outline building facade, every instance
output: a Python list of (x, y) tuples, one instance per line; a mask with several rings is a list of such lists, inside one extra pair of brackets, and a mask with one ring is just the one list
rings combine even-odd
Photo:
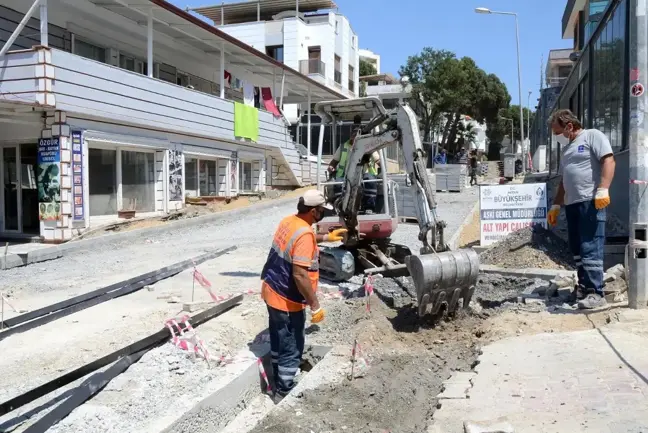
[[(275, 105), (280, 99), (292, 103), (346, 98), (345, 96), (227, 35), (163, 0), (151, 0), (133, 5), (85, 0), (47, 0), (22, 29), (18, 26), (34, 2), (19, 0), (0, 0), (0, 46), (6, 46), (0, 55), (0, 180), (0, 235), (4, 237), (36, 237), (52, 243), (70, 239), (76, 233), (134, 211), (139, 216), (162, 214), (183, 207), (187, 197), (230, 198), (243, 194), (258, 194), (269, 188), (286, 188), (310, 184), (318, 179), (311, 161), (302, 157)], [(266, 96), (261, 105), (249, 100), (235, 82), (250, 82)]]
[[(218, 29), (273, 57), (277, 60), (337, 92), (349, 98), (359, 97), (359, 58), (358, 37), (345, 16), (335, 11), (337, 7), (332, 0), (300, 0), (276, 2), (265, 0), (252, 2), (226, 3), (221, 5), (195, 8), (194, 11), (212, 20)], [(308, 111), (308, 105), (284, 104), (283, 111), (286, 117), (292, 123), (296, 123), (302, 114)]]
[(360, 49), (359, 54), (360, 60), (364, 61), (372, 65), (375, 69), (376, 74), (381, 74), (381, 56), (367, 49)]

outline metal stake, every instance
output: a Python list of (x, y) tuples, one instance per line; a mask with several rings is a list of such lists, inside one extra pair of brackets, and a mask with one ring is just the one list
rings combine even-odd
[(2, 298), (1, 303), (0, 323), (0, 330), (4, 329), (4, 301), (5, 303), (4, 293), (0, 293), (0, 297)]
[(354, 377), (354, 370), (356, 359), (357, 341), (357, 337), (354, 341), (353, 349), (352, 350), (351, 369), (351, 373), (350, 380), (352, 381)]

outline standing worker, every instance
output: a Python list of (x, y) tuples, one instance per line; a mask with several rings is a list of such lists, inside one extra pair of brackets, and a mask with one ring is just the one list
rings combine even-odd
[(572, 294), (573, 300), (578, 301), (579, 309), (592, 309), (606, 305), (603, 290), (606, 208), (610, 203), (609, 188), (614, 176), (615, 164), (612, 148), (608, 139), (602, 132), (594, 129), (584, 130), (579, 120), (570, 110), (564, 109), (554, 113), (551, 118), (552, 131), (563, 148), (560, 169), (562, 177), (553, 205), (548, 214), (548, 221), (551, 226), (556, 226), (561, 206), (565, 204), (570, 249), (577, 267), (578, 283)]
[(312, 312), (311, 323), (315, 324), (324, 320), (325, 312), (321, 307), (316, 293), (319, 279), (319, 252), (317, 243), (341, 241), (346, 229), (333, 230), (329, 235), (315, 235), (312, 225), (323, 218), (325, 209), (331, 210), (332, 206), (326, 203), (323, 194), (317, 190), (308, 190), (299, 200), (297, 207), (297, 214), (286, 217), (281, 221), (273, 239), (273, 243), (261, 275), (262, 283), (262, 297), (266, 303), (269, 316), (269, 329), (271, 348), (271, 355), (274, 377), (274, 399), (276, 403), (288, 394), (294, 386), (294, 378), (301, 364), (305, 337), (306, 307), (310, 307)]
[(470, 186), (476, 185), (478, 184), (477, 175), (478, 164), (477, 151), (472, 149), (471, 154), (469, 161)]
[[(344, 177), (348, 155), (354, 143), (356, 135), (360, 134), (361, 124), (361, 118), (359, 114), (354, 117), (354, 129), (350, 139), (340, 146), (338, 148), (332, 158), (328, 168), (329, 172), (334, 173), (335, 181), (342, 181)], [(365, 212), (370, 214), (376, 211), (376, 202), (378, 191), (378, 182), (368, 182), (363, 184), (363, 207)], [(375, 180), (378, 174), (378, 170), (380, 166), (380, 154), (376, 151), (371, 154), (368, 161), (364, 167), (363, 180)], [(339, 186), (336, 190), (336, 196), (343, 190)]]

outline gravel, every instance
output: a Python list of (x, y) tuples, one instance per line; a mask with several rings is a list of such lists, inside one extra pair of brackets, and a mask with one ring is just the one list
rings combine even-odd
[(567, 243), (551, 231), (539, 226), (534, 226), (512, 233), (480, 255), (480, 263), (499, 266), (507, 268), (515, 268), (524, 269), (529, 268), (562, 269), (573, 270), (575, 265)]

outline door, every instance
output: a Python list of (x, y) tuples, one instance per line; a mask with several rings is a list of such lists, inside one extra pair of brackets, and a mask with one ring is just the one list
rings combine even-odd
[(0, 172), (2, 173), (3, 185), (3, 231), (10, 232), (20, 232), (19, 210), (20, 204), (18, 170), (17, 171), (18, 155), (18, 146), (6, 146), (0, 149), (2, 156), (0, 167)]
[(36, 175), (37, 171), (37, 161), (38, 147), (36, 143), (25, 143), (20, 146), (20, 183), (21, 187), (20, 198), (20, 210), (22, 226), (22, 232), (26, 234), (37, 235), (40, 233), (40, 227), (38, 201), (38, 192)]

